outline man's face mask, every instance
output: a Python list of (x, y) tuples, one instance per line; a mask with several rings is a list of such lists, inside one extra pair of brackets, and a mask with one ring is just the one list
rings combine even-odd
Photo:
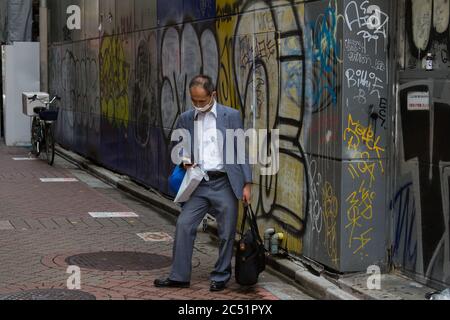
[(206, 105), (202, 107), (198, 106), (193, 102), (192, 101), (193, 106), (198, 112), (202, 112), (202, 113), (206, 112), (212, 108), (214, 104), (215, 101), (214, 96), (212, 96), (210, 102)]

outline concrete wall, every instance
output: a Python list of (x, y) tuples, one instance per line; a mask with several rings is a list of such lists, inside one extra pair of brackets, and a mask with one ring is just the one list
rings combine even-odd
[[(261, 230), (272, 226), (287, 236), (282, 246), (294, 255), (304, 254), (338, 271), (365, 271), (368, 265), (385, 262), (386, 244), (386, 162), (390, 124), (388, 66), (389, 0), (355, 1), (314, 1), (174, 0), (148, 1), (100, 0), (49, 1), (51, 11), (50, 90), (64, 98), (57, 133), (59, 142), (115, 171), (129, 175), (137, 181), (168, 194), (167, 179), (171, 169), (169, 145), (169, 137), (180, 114), (190, 107), (188, 84), (191, 77), (199, 73), (207, 73), (217, 80), (220, 102), (242, 111), (246, 127), (281, 129), (280, 173), (273, 177), (263, 177), (255, 166), (254, 206), (257, 210)], [(75, 2), (82, 8), (82, 31), (67, 30), (65, 9)]]

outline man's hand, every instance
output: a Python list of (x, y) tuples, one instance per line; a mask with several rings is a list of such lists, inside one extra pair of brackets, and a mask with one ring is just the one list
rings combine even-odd
[(197, 166), (195, 163), (194, 165), (190, 164), (183, 164), (184, 171), (185, 170), (187, 171), (189, 169), (197, 167)]
[(243, 201), (245, 204), (250, 205), (251, 203), (251, 195), (252, 191), (251, 184), (246, 184), (243, 191)]

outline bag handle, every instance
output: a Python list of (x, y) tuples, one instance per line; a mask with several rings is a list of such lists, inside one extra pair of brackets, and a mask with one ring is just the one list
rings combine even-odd
[(248, 206), (248, 210), (250, 213), (250, 218), (252, 226), (253, 231), (255, 234), (260, 244), (264, 243), (263, 242), (259, 232), (259, 228), (258, 226), (256, 214), (254, 212), (251, 206), (251, 205)]
[(244, 211), (243, 220), (241, 226), (241, 236), (243, 236), (244, 235), (245, 227), (248, 216), (248, 207), (244, 206)]
[(251, 205), (249, 205), (244, 207), (244, 211), (243, 220), (241, 227), (241, 235), (243, 235), (245, 230), (245, 226), (248, 218), (250, 221), (250, 228), (254, 234), (258, 242), (262, 245), (263, 241), (260, 235), (258, 226), (257, 221), (256, 215), (253, 210)]

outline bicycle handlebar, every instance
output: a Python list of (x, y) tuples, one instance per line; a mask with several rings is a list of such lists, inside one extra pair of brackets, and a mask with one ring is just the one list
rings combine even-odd
[(60, 101), (62, 100), (61, 97), (57, 96), (57, 95), (53, 97), (53, 99), (49, 102), (39, 99), (37, 95), (33, 95), (35, 96), (28, 98), (28, 100), (33, 102), (38, 101), (39, 101), (45, 104), (46, 105), (50, 105), (54, 103), (56, 101), (54, 100)]

